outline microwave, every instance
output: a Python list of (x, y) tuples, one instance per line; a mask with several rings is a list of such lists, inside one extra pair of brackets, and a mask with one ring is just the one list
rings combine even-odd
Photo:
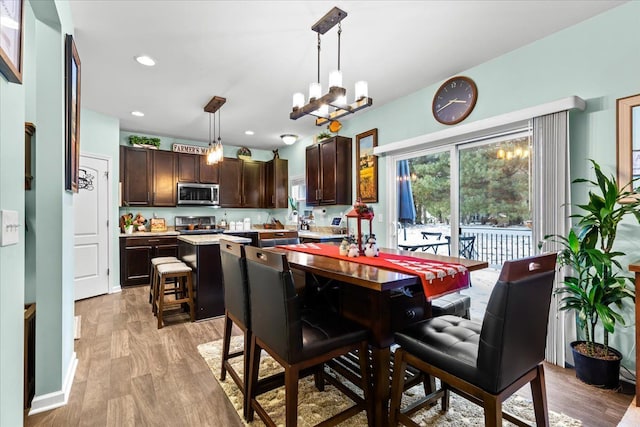
[(184, 183), (177, 183), (177, 204), (182, 205), (219, 206), (219, 184)]

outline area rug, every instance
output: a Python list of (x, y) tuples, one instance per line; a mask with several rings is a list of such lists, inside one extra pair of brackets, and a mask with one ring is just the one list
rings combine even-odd
[[(299, 388), (298, 425), (304, 427), (311, 426), (352, 405), (352, 401), (329, 384), (322, 393), (315, 388), (312, 376), (300, 380)], [(451, 427), (484, 425), (484, 415), (481, 408), (452, 393), (450, 409), (445, 413), (439, 410), (440, 404), (414, 414), (413, 419), (423, 426), (447, 426)], [(198, 350), (207, 363), (214, 377), (219, 383), (241, 418), (242, 406), (242, 395), (228, 374), (225, 381), (219, 381), (222, 339), (199, 345)], [(284, 387), (277, 389), (259, 396), (258, 400), (278, 425), (284, 425)], [(503, 404), (503, 409), (535, 425), (532, 402), (519, 396), (513, 396)], [(582, 426), (581, 422), (565, 415), (549, 411), (550, 422), (552, 426)], [(279, 372), (282, 368), (264, 352), (261, 359), (260, 377)], [(424, 396), (422, 387), (419, 385), (405, 392), (403, 407)], [(366, 426), (366, 415), (362, 412), (340, 425), (347, 427), (357, 427)], [(242, 348), (242, 336), (234, 336), (231, 341), (231, 350)], [(232, 360), (232, 365), (242, 376), (242, 356)], [(256, 414), (254, 421), (245, 424), (252, 427), (264, 425)], [(505, 420), (503, 425), (508, 426), (514, 425)]]

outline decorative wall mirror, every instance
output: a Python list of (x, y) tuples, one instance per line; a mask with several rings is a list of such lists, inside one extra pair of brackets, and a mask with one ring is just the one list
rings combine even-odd
[[(623, 98), (617, 99), (617, 162), (618, 182), (620, 186), (625, 185), (635, 178), (640, 177), (640, 94)], [(640, 180), (634, 184), (634, 189), (640, 189)]]

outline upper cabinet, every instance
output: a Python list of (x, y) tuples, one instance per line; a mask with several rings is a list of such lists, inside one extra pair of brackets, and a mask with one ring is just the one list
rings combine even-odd
[(151, 176), (153, 159), (151, 150), (139, 148), (134, 148), (120, 147), (121, 167), (122, 171), (121, 178), (123, 182), (123, 203), (130, 206), (146, 206), (151, 204), (152, 182)]
[(162, 206), (171, 207), (176, 206), (177, 182), (204, 183), (220, 183), (220, 206), (231, 208), (286, 208), (288, 201), (288, 160), (274, 159), (268, 162), (227, 158), (215, 165), (206, 165), (206, 156), (121, 146), (120, 151), (120, 180), (122, 184), (122, 195), (124, 204), (130, 206)]
[(211, 165), (206, 164), (206, 156), (193, 154), (179, 153), (178, 156), (178, 182), (201, 183), (210, 183), (217, 184), (219, 181), (219, 164)]
[(177, 170), (177, 157), (174, 153), (169, 151), (151, 150), (153, 154), (153, 171), (152, 175), (153, 191), (152, 206), (164, 206), (168, 207), (175, 206), (177, 202), (176, 197), (177, 186), (176, 182)]
[(265, 208), (288, 208), (288, 163), (286, 159), (275, 158), (270, 161), (266, 162), (265, 169)]
[(219, 165), (220, 176), (223, 177), (220, 187), (220, 203), (221, 207), (227, 207), (258, 208), (263, 207), (264, 191), (264, 162), (254, 161), (246, 161), (238, 159), (229, 158), (225, 158)]
[(307, 206), (330, 205), (348, 205), (352, 203), (352, 166), (351, 155), (352, 151), (350, 138), (336, 136), (306, 148), (306, 202)]

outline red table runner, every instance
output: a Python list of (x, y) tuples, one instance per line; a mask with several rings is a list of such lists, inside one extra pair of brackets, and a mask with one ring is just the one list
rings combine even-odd
[(334, 245), (317, 243), (279, 245), (280, 248), (339, 259), (418, 276), (421, 280), (425, 295), (429, 300), (461, 289), (468, 288), (470, 283), (470, 276), (467, 268), (459, 264), (430, 260), (414, 257), (380, 252), (380, 257), (368, 257), (364, 256), (354, 257), (340, 256), (339, 247)]

